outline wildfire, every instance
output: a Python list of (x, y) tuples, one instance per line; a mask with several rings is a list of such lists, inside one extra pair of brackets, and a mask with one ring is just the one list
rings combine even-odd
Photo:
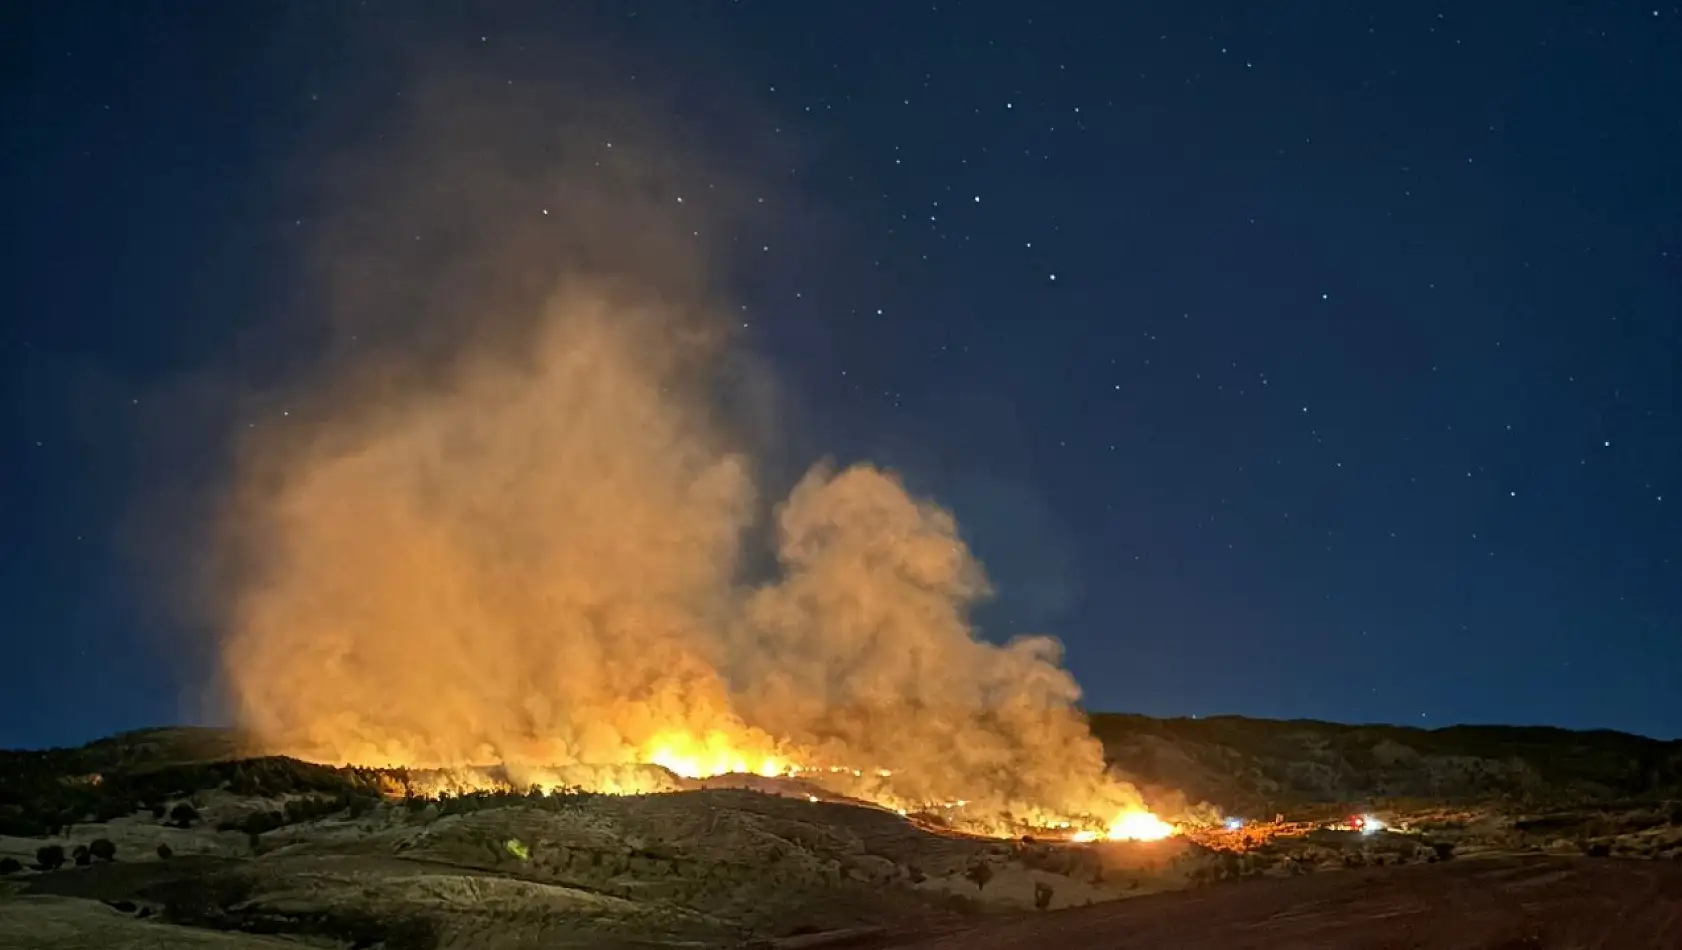
[(1106, 836), (1112, 840), (1127, 840), (1150, 841), (1163, 839), (1176, 833), (1174, 827), (1150, 812), (1138, 811), (1125, 813), (1117, 818), (1109, 827)]
[(739, 752), (726, 734), (715, 731), (699, 741), (685, 734), (667, 733), (650, 742), (643, 756), (645, 762), (662, 767), (681, 777), (696, 779), (729, 774), (751, 774), (769, 778), (792, 774), (799, 769), (772, 755), (751, 755)]
[(968, 800), (921, 802), (900, 798), (885, 781), (895, 774), (889, 769), (801, 763), (784, 751), (761, 749), (749, 752), (730, 735), (718, 730), (700, 736), (676, 730), (659, 733), (644, 746), (638, 761), (616, 765), (453, 767), (411, 772), (391, 793), (439, 798), (479, 791), (536, 789), (546, 794), (572, 788), (617, 795), (660, 794), (694, 787), (683, 782), (736, 775), (775, 779), (801, 780), (808, 784), (789, 788), (790, 793), (817, 803), (821, 798), (804, 789), (825, 790), (856, 800), (872, 802), (903, 817), (935, 813), (947, 827), (987, 837), (1010, 837), (1027, 832), (1065, 834), (1074, 842), (1113, 841), (1157, 841), (1180, 833), (1179, 828), (1143, 808), (1122, 811), (1102, 830), (1093, 829), (1088, 821), (1042, 813), (1033, 819), (1010, 821), (991, 814), (973, 814)]
[(826, 774), (845, 777), (862, 778), (868, 773), (878, 778), (890, 778), (892, 770), (879, 768), (865, 769), (847, 765), (817, 765), (797, 763), (780, 754), (743, 752), (727, 733), (714, 730), (700, 740), (686, 733), (666, 732), (647, 743), (640, 758), (641, 763), (659, 766), (682, 778), (701, 779), (729, 775), (752, 775), (771, 778)]
[[(662, 767), (682, 778), (700, 779), (731, 775), (753, 775), (768, 778), (809, 776), (821, 782), (825, 776), (860, 779), (868, 773), (880, 778), (892, 777), (892, 770), (876, 768), (868, 770), (844, 765), (821, 766), (797, 763), (777, 754), (744, 752), (724, 732), (714, 731), (699, 739), (685, 733), (673, 732), (663, 733), (647, 745), (643, 758), (645, 763)], [(1070, 839), (1077, 842), (1102, 840), (1119, 841), (1157, 841), (1179, 833), (1175, 826), (1146, 810), (1130, 810), (1119, 814), (1103, 831), (1085, 830), (1074, 833)], [(877, 802), (904, 817), (908, 814), (907, 802), (882, 800)], [(968, 801), (937, 802), (935, 806), (948, 813), (962, 811)], [(1073, 822), (1061, 820), (1052, 823), (1053, 828), (1064, 829), (1074, 826)], [(816, 802), (818, 798), (807, 793), (806, 799)], [(967, 824), (959, 816), (958, 825)], [(865, 794), (867, 800), (879, 797)]]
[(1088, 842), (1102, 839), (1114, 841), (1156, 841), (1172, 836), (1178, 832), (1174, 826), (1148, 811), (1128, 811), (1118, 816), (1102, 834), (1095, 831), (1084, 831), (1076, 833), (1071, 839), (1077, 842)]

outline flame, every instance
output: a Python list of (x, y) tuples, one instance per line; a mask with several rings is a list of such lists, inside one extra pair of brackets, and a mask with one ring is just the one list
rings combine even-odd
[(800, 770), (773, 754), (742, 752), (723, 731), (713, 730), (701, 741), (686, 733), (664, 732), (649, 743), (642, 756), (644, 762), (662, 767), (681, 777), (696, 779), (731, 774), (751, 774), (769, 778), (784, 776)]
[(1137, 810), (1124, 812), (1111, 822), (1106, 831), (1082, 830), (1072, 835), (1070, 840), (1079, 843), (1096, 841), (1100, 839), (1115, 841), (1153, 841), (1165, 839), (1178, 833), (1178, 829), (1149, 811)]
[[(807, 776), (863, 779), (868, 773), (883, 780), (892, 777), (891, 769), (864, 769), (843, 765), (818, 766), (795, 763), (773, 753), (742, 751), (724, 731), (715, 730), (700, 739), (684, 732), (665, 732), (649, 743), (642, 761), (664, 768), (682, 778), (699, 779), (736, 774), (771, 778)], [(1178, 834), (1177, 827), (1145, 809), (1130, 809), (1119, 814), (1102, 830), (1080, 830), (1071, 835), (1071, 841), (1158, 841)], [(885, 793), (881, 788), (863, 792), (860, 796), (906, 817), (912, 805)], [(923, 804), (923, 808), (936, 808), (949, 813), (961, 812), (970, 803), (964, 799)], [(961, 814), (955, 814), (955, 824), (983, 834), (1006, 836), (1010, 832), (991, 832), (985, 824), (966, 822)], [(1048, 829), (1060, 830), (1074, 827), (1076, 823), (1066, 819), (1054, 819), (1043, 822)], [(816, 795), (804, 794), (807, 801), (818, 802)]]
[(1105, 836), (1111, 840), (1155, 841), (1172, 836), (1175, 832), (1175, 827), (1148, 811), (1129, 811), (1119, 816), (1110, 824)]
[[(1013, 837), (1027, 830), (1067, 832), (1070, 842), (1155, 841), (1179, 834), (1179, 828), (1145, 809), (1125, 809), (1103, 829), (1092, 828), (1088, 820), (1041, 813), (1016, 824), (1000, 822), (995, 815), (974, 813), (966, 799), (917, 802), (901, 798), (882, 782), (892, 777), (892, 770), (841, 765), (806, 765), (750, 736), (739, 741), (723, 730), (712, 730), (700, 736), (681, 730), (666, 730), (647, 742), (637, 762), (615, 765), (452, 767), (412, 771), (388, 793), (438, 799), (484, 791), (537, 791), (546, 795), (573, 789), (616, 795), (641, 795), (677, 792), (689, 787), (683, 781), (738, 775), (797, 780), (861, 801), (870, 802), (912, 821), (919, 814), (939, 813), (941, 822), (950, 828), (985, 837)], [(814, 803), (822, 799), (796, 785), (788, 792)]]

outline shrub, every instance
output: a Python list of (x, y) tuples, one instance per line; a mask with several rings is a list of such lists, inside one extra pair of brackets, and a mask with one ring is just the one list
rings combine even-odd
[(88, 866), (91, 862), (91, 853), (89, 849), (86, 845), (76, 845), (72, 852), (72, 860), (78, 866)]
[(108, 862), (115, 860), (115, 845), (110, 839), (100, 838), (91, 842), (88, 847), (91, 856), (96, 859)]
[(45, 845), (36, 850), (36, 863), (39, 868), (50, 871), (62, 867), (66, 859), (65, 851), (61, 845)]
[(254, 837), (279, 828), (286, 824), (286, 816), (279, 812), (273, 811), (259, 811), (248, 814), (240, 824), (238, 830), (243, 830), (250, 836)]
[(167, 860), (173, 856), (173, 849), (166, 843), (159, 843), (156, 849), (156, 852), (159, 858)]
[(1042, 911), (1047, 910), (1054, 895), (1054, 887), (1042, 881), (1036, 881), (1034, 887), (1034, 905), (1036, 909)]
[(1437, 860), (1442, 861), (1446, 861), (1453, 858), (1455, 849), (1455, 845), (1450, 842), (1436, 842), (1433, 846)]
[(187, 828), (195, 821), (199, 820), (200, 816), (196, 809), (188, 802), (180, 802), (173, 807), (169, 813), (170, 820), (179, 827)]
[(966, 878), (976, 884), (978, 891), (984, 890), (985, 885), (993, 878), (993, 871), (990, 865), (984, 861), (977, 861), (969, 865), (965, 873)]
[(22, 864), (15, 859), (9, 856), (0, 859), (0, 876), (4, 876), (14, 874), (22, 870)]

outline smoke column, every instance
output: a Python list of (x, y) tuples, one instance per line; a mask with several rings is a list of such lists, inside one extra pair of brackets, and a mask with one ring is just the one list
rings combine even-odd
[[(313, 355), (287, 382), (251, 401), (214, 528), (223, 675), (238, 719), (270, 750), (323, 761), (422, 766), (506, 763), (624, 765), (666, 748), (868, 769), (885, 800), (955, 801), (1018, 815), (1104, 815), (1139, 804), (1133, 789), (1107, 775), (1054, 640), (1024, 637), (1001, 647), (978, 639), (966, 618), (988, 583), (948, 513), (871, 465), (815, 466), (785, 499), (760, 498), (755, 485), (763, 437), (740, 424), (741, 378), (757, 365), (733, 344), (729, 300), (713, 283), (727, 268), (707, 255), (710, 237), (750, 227), (727, 211), (756, 204), (753, 190), (681, 135), (658, 136), (574, 87), (510, 93), (501, 82), (457, 78), (410, 93), (403, 117), (368, 146), (320, 165), (325, 220), (296, 303)], [(778, 566), (767, 579), (742, 568), (767, 538)]]

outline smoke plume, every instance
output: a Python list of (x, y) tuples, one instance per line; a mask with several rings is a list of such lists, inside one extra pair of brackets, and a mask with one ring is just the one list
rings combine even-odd
[[(816, 465), (785, 498), (762, 498), (755, 487), (766, 434), (744, 423), (741, 392), (758, 365), (734, 342), (725, 258), (707, 255), (759, 223), (730, 216), (765, 193), (663, 123), (663, 138), (573, 87), (522, 92), (458, 79), (408, 95), (411, 106), (374, 146), (324, 164), (323, 221), (298, 307), (310, 313), (311, 360), (251, 407), (217, 525), (224, 676), (240, 722), (272, 750), (323, 761), (386, 765), (603, 765), (682, 759), (756, 769), (764, 762), (858, 771), (880, 800), (916, 804), (957, 800), (1013, 816), (1105, 815), (1139, 804), (1135, 791), (1108, 775), (1055, 640), (1034, 636), (998, 646), (977, 638), (967, 615), (989, 584), (949, 513), (872, 465)], [(747, 570), (769, 543), (775, 570)]]

